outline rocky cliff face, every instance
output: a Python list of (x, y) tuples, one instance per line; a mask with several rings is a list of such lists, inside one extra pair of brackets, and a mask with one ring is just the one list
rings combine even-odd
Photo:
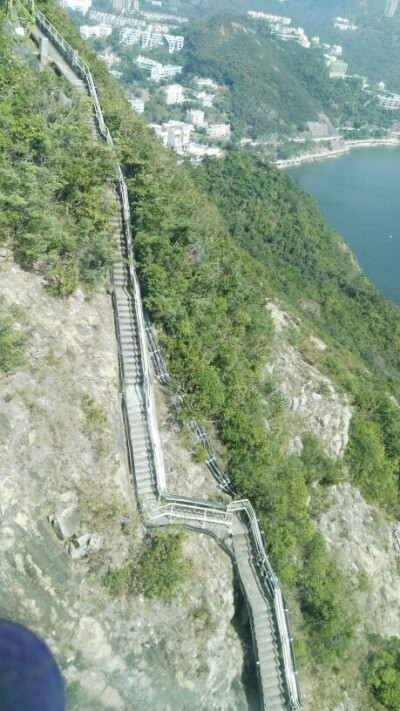
[[(356, 658), (349, 658), (344, 671), (336, 676), (328, 675), (318, 681), (302, 674), (305, 708), (320, 711), (354, 711), (371, 708), (370, 701), (359, 675), (359, 659), (368, 653), (367, 637), (375, 633), (387, 638), (400, 635), (400, 628), (398, 612), (400, 603), (399, 571), (400, 553), (400, 526), (376, 506), (368, 505), (357, 488), (346, 482), (324, 488), (323, 510), (314, 524), (324, 536), (329, 550), (347, 577), (354, 600), (353, 613), (357, 621), (355, 648), (357, 652)], [(271, 362), (267, 364), (266, 371), (274, 376), (277, 388), (283, 396), (282, 427), (286, 434), (285, 446), (288, 453), (300, 455), (303, 449), (302, 438), (309, 433), (316, 436), (327, 455), (335, 459), (343, 456), (347, 445), (352, 414), (348, 397), (312, 363), (318, 363), (318, 354), (326, 352), (327, 345), (313, 335), (307, 334), (301, 321), (289, 315), (278, 301), (270, 301), (267, 306), (275, 326), (275, 336), (271, 353)], [(302, 340), (302, 350), (310, 350), (308, 359), (294, 344)], [(312, 304), (307, 304), (307, 309), (312, 309)]]
[[(58, 660), (68, 685), (69, 711), (85, 711), (89, 708), (146, 711), (219, 709), (223, 711), (257, 709), (256, 682), (242, 683), (249, 671), (244, 660), (251, 664), (251, 650), (229, 558), (205, 535), (186, 533), (183, 552), (192, 563), (192, 578), (172, 605), (149, 601), (137, 594), (112, 598), (104, 583), (107, 571), (136, 561), (143, 535), (130, 484), (121, 414), (113, 318), (109, 296), (98, 294), (88, 299), (80, 292), (62, 302), (46, 295), (37, 276), (21, 271), (3, 249), (1, 256), (0, 291), (8, 306), (18, 305), (15, 327), (29, 332), (24, 362), (14, 373), (0, 379), (0, 505), (1, 509), (0, 568), (3, 591), (0, 614), (26, 624), (46, 640)], [(357, 490), (347, 483), (329, 488), (328, 505), (316, 523), (354, 585), (359, 625), (360, 650), (366, 633), (397, 634), (399, 597), (396, 549), (393, 543), (391, 522), (375, 508), (367, 505)], [(288, 432), (287, 450), (300, 453), (304, 434), (313, 432), (331, 457), (341, 456), (346, 445), (351, 414), (347, 398), (289, 342), (291, 332), (302, 327), (274, 303), (268, 305), (276, 327), (275, 348), (268, 368), (284, 396), (283, 423)], [(182, 494), (223, 499), (204, 465), (194, 463), (179, 429), (170, 418), (167, 393), (158, 391), (157, 399), (170, 488)], [(336, 681), (326, 680), (326, 688), (339, 711), (355, 711), (357, 703), (341, 694)], [(303, 678), (306, 709), (331, 711), (333, 702), (312, 698), (313, 681)], [(314, 338), (312, 348), (325, 349), (324, 343)]]
[[(351, 412), (347, 396), (336, 387), (332, 381), (307, 361), (304, 357), (290, 342), (291, 335), (301, 333), (301, 323), (295, 321), (283, 310), (279, 302), (271, 301), (266, 305), (275, 325), (275, 338), (273, 346), (273, 362), (267, 366), (270, 373), (274, 373), (279, 389), (283, 396), (286, 404), (284, 419), (288, 435), (287, 442), (287, 453), (300, 454), (302, 450), (302, 435), (313, 434), (318, 438), (327, 455), (333, 458), (342, 456), (347, 446)], [(321, 340), (312, 335), (309, 338), (310, 350), (324, 352), (327, 347)]]
[(149, 601), (137, 595), (112, 599), (104, 583), (107, 570), (129, 564), (137, 556), (143, 533), (135, 506), (127, 466), (118, 381), (116, 348), (111, 301), (104, 293), (87, 298), (80, 292), (62, 302), (46, 295), (37, 276), (26, 273), (14, 265), (9, 254), (1, 252), (0, 291), (8, 306), (18, 305), (20, 315), (14, 327), (28, 330), (28, 341), (24, 362), (16, 371), (0, 380), (0, 505), (1, 509), (0, 564), (2, 587), (0, 614), (27, 625), (45, 639), (56, 656), (69, 687), (69, 710), (86, 711), (90, 708), (154, 711), (169, 709), (248, 709), (248, 704), (242, 682), (244, 642), (232, 622), (236, 612), (231, 562), (210, 537), (186, 534), (183, 552), (192, 561), (193, 577), (171, 606)]

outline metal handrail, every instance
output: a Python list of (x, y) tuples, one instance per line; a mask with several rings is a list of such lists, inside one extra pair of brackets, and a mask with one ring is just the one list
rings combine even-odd
[[(251, 504), (248, 500), (235, 501), (227, 505), (228, 510), (245, 513), (249, 528), (252, 535), (252, 541), (256, 549), (258, 568), (265, 573), (268, 581), (277, 622), (284, 666), (285, 678), (290, 701), (293, 711), (301, 711), (301, 699), (293, 651), (287, 621), (287, 615), (283, 601), (282, 593), (278, 581), (277, 577), (271, 565), (263, 543), (263, 538), (256, 514)], [(264, 582), (263, 576), (258, 576), (263, 588)]]
[(199, 506), (174, 502), (170, 502), (151, 510), (148, 514), (148, 518), (153, 521), (164, 516), (186, 520), (195, 520), (202, 523), (203, 528), (206, 523), (210, 524), (226, 526), (230, 530), (232, 526), (233, 515), (226, 510), (216, 509), (211, 506)]
[[(139, 284), (134, 266), (131, 224), (131, 220), (126, 181), (115, 153), (113, 139), (105, 122), (92, 75), (87, 64), (81, 60), (77, 52), (63, 38), (40, 10), (35, 9), (35, 16), (37, 24), (52, 41), (68, 61), (72, 69), (83, 77), (92, 100), (99, 130), (113, 153), (122, 208), (123, 223), (128, 252), (129, 272), (133, 292), (136, 318), (139, 334), (138, 338), (143, 376), (143, 384), (149, 430), (157, 483), (158, 495), (171, 502), (159, 508), (171, 510), (175, 505), (176, 516), (179, 517), (179, 510), (201, 512), (206, 521), (207, 513), (225, 517), (225, 521), (232, 522), (234, 514), (244, 513), (247, 519), (248, 527), (256, 553), (257, 570), (265, 572), (273, 593), (273, 603), (281, 643), (285, 677), (292, 711), (301, 711), (301, 703), (292, 647), (288, 629), (287, 614), (279, 584), (266, 553), (260, 527), (254, 510), (248, 500), (232, 502), (226, 506), (210, 504), (196, 500), (188, 500), (183, 497), (174, 497), (167, 492), (165, 472), (156, 415), (154, 396), (146, 347), (146, 332)], [(129, 458), (133, 459), (132, 445), (128, 442)], [(264, 585), (263, 575), (259, 575), (260, 582)], [(206, 448), (212, 453), (207, 439)], [(124, 420), (127, 414), (124, 407)]]
[(201, 507), (211, 509), (217, 511), (227, 511), (227, 506), (223, 504), (216, 502), (210, 502), (195, 498), (191, 497), (178, 496), (165, 492), (163, 496), (163, 499), (172, 503), (185, 504), (197, 507)]
[(114, 153), (115, 165), (122, 208), (123, 223), (127, 246), (129, 262), (129, 270), (134, 296), (135, 315), (139, 332), (139, 346), (143, 375), (143, 383), (148, 420), (149, 432), (152, 445), (152, 454), (154, 462), (158, 493), (160, 497), (166, 489), (166, 480), (160, 439), (157, 424), (154, 396), (147, 353), (145, 346), (146, 336), (139, 282), (133, 264), (133, 250), (130, 211), (126, 181), (115, 153), (113, 139), (105, 122), (94, 81), (90, 70), (87, 64), (81, 60), (78, 54), (49, 21), (41, 11), (36, 9), (35, 16), (38, 25), (53, 42), (69, 62), (74, 71), (78, 70), (85, 82), (89, 93), (92, 99), (99, 130)]

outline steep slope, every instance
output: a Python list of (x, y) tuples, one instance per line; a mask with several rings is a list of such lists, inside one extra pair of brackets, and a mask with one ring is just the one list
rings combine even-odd
[[(136, 235), (136, 249), (146, 301), (160, 329), (177, 387), (182, 385), (189, 396), (180, 420), (199, 415), (206, 419), (227, 448), (222, 450), (240, 488), (251, 493), (266, 531), (269, 547), (286, 585), (301, 607), (303, 615), (297, 622), (297, 630), (303, 630), (309, 651), (311, 668), (318, 663), (338, 665), (346, 659), (354, 625), (348, 610), (350, 597), (343, 595), (346, 584), (334, 560), (328, 555), (321, 536), (314, 534), (315, 492), (324, 493), (317, 484), (322, 472), (329, 472), (328, 484), (342, 475), (340, 463), (335, 468), (315, 443), (300, 459), (283, 451), (279, 427), (281, 408), (270, 373), (266, 367), (273, 345), (274, 330), (265, 306), (274, 289), (266, 268), (236, 246), (219, 211), (194, 184), (183, 167), (177, 167), (174, 157), (164, 152), (138, 119), (132, 115), (120, 93), (88, 51), (87, 56), (93, 65), (107, 119), (116, 137), (128, 180)], [(396, 468), (387, 466), (387, 455), (394, 463), (397, 422), (385, 398), (373, 391), (364, 392), (363, 408), (371, 415), (377, 461), (383, 472), (393, 473)], [(333, 343), (334, 355), (346, 356), (344, 371), (334, 376), (351, 391), (353, 384), (360, 399), (359, 377), (366, 373), (365, 367)], [(41, 3), (70, 37), (75, 46), (85, 49), (59, 9), (48, 3)], [(385, 334), (392, 324), (384, 310), (375, 312)], [(279, 238), (285, 247), (286, 226), (291, 231), (291, 222), (286, 214)], [(271, 191), (272, 206), (260, 200), (259, 213), (272, 208), (278, 191)], [(289, 213), (301, 215), (302, 203), (291, 203)], [(319, 270), (318, 249), (313, 248), (313, 270)], [(384, 369), (392, 368), (392, 362), (386, 362), (385, 347), (380, 352)], [(364, 444), (368, 438), (361, 421), (358, 436)], [(311, 281), (314, 275), (306, 260), (304, 271)], [(386, 422), (382, 432), (376, 428), (378, 416)], [(332, 269), (339, 278), (343, 267), (334, 263)], [(340, 253), (340, 244), (330, 245), (335, 254)], [(310, 242), (305, 239), (303, 247), (305, 254), (310, 248)], [(335, 281), (332, 292), (338, 297)]]
[[(124, 442), (113, 313), (109, 295), (88, 290), (93, 281), (82, 277), (83, 287), (66, 296), (64, 290), (42, 288), (49, 283), (48, 261), (24, 262), (24, 269), (15, 263), (14, 254), (19, 258), (18, 239), (26, 237), (26, 223), (31, 226), (30, 240), (44, 240), (41, 202), (36, 216), (31, 182), (27, 182), (23, 195), (8, 188), (3, 176), (26, 173), (59, 184), (64, 165), (80, 168), (80, 204), (96, 206), (95, 197), (104, 200), (104, 230), (98, 238), (112, 247), (115, 240), (115, 197), (110, 189), (112, 178), (105, 167), (98, 194), (93, 196), (87, 156), (93, 163), (93, 176), (98, 175), (94, 158), (104, 152), (92, 135), (90, 106), (51, 71), (38, 74), (34, 65), (29, 67), (29, 45), (14, 43), (0, 28), (0, 41), (8, 60), (0, 69), (2, 87), (15, 88), (15, 99), (0, 107), (2, 146), (8, 138), (6, 128), (13, 127), (14, 148), (3, 152), (2, 179), (3, 216), (9, 220), (0, 251), (0, 479), (2, 526), (0, 534), (2, 594), (1, 615), (24, 623), (46, 640), (55, 655), (67, 684), (68, 708), (74, 711), (93, 709), (163, 710), (168, 705), (198, 709), (217, 706), (226, 709), (249, 708), (242, 683), (243, 643), (231, 623), (235, 610), (232, 563), (210, 538), (195, 543), (192, 536), (176, 537), (175, 563), (191, 575), (172, 602), (143, 596), (144, 563), (139, 581), (132, 578), (144, 555), (149, 565), (155, 567), (135, 509)], [(75, 199), (60, 196), (46, 204), (49, 219), (58, 217), (60, 261), (68, 257), (60, 226), (64, 213), (74, 213)], [(81, 139), (81, 161), (77, 160), (74, 140), (61, 147), (56, 139), (75, 127), (77, 141)], [(105, 286), (104, 265), (92, 264), (90, 275)], [(31, 157), (29, 140), (40, 121), (40, 143)], [(78, 264), (88, 247), (84, 239), (72, 255)], [(80, 223), (74, 214), (69, 221), (71, 243)], [(230, 671), (227, 675), (224, 650), (230, 648)], [(97, 244), (87, 215), (88, 236)], [(215, 654), (209, 659), (210, 638)], [(12, 229), (19, 220), (20, 235)], [(102, 282), (96, 268), (103, 267)], [(178, 457), (183, 447), (175, 446)], [(166, 557), (169, 575), (171, 559)], [(41, 173), (37, 164), (46, 165)]]

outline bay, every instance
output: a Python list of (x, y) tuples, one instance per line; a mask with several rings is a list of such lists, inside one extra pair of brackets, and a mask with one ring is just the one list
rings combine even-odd
[(322, 213), (353, 251), (363, 272), (387, 298), (400, 304), (400, 147), (383, 147), (353, 149), (349, 154), (340, 158), (303, 164), (287, 170), (317, 202)]

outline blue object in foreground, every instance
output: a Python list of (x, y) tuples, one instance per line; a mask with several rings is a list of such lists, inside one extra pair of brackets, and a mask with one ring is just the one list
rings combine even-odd
[(64, 686), (60, 671), (51, 653), (45, 644), (28, 629), (18, 624), (8, 620), (0, 619), (0, 711), (66, 711)]

